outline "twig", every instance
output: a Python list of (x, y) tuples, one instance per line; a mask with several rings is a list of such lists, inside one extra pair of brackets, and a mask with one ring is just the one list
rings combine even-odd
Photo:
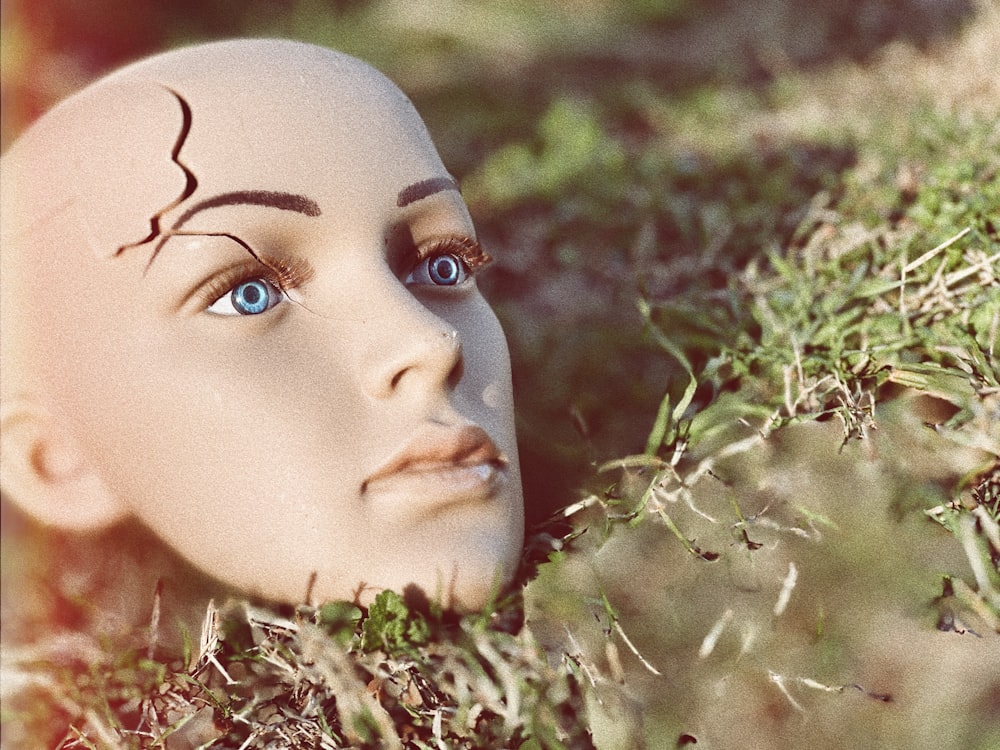
[(794, 562), (790, 561), (788, 567), (788, 571), (782, 585), (782, 588), (773, 609), (773, 613), (776, 617), (782, 615), (787, 607), (791, 595), (796, 585), (798, 574), (797, 568)]
[(732, 609), (727, 609), (714, 624), (705, 637), (698, 652), (698, 656), (703, 659), (708, 657), (713, 651), (723, 631), (732, 618), (734, 613)]
[(769, 671), (769, 678), (779, 689), (782, 692), (793, 707), (800, 712), (804, 712), (804, 708), (795, 700), (785, 685), (785, 678), (781, 675), (773, 671)]
[(635, 656), (636, 656), (646, 669), (656, 676), (662, 676), (662, 673), (658, 670), (649, 662), (645, 659), (625, 633), (616, 619), (612, 619), (612, 624), (615, 630)]
[(153, 660), (159, 636), (159, 627), (161, 615), (161, 602), (163, 587), (163, 582), (161, 578), (157, 582), (154, 594), (152, 611), (150, 621), (148, 637), (147, 656), (148, 660)]

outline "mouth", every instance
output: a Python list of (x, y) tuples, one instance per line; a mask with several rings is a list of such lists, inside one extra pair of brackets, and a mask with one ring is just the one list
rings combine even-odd
[(485, 501), (493, 497), (503, 479), (507, 459), (484, 430), (476, 425), (450, 426), (428, 425), (418, 430), (400, 449), (361, 484), (362, 496), (394, 496), (405, 502), (441, 506), (462, 502)]

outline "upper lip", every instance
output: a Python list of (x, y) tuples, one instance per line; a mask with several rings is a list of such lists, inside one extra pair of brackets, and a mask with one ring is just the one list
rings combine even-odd
[(445, 468), (477, 465), (487, 463), (500, 467), (506, 464), (506, 459), (486, 431), (475, 425), (444, 426), (429, 425), (420, 429), (394, 454), (361, 484), (363, 492), (370, 484), (396, 474), (439, 470)]

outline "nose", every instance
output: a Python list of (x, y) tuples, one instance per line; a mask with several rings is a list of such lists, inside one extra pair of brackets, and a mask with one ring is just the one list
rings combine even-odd
[(408, 289), (397, 281), (391, 295), (384, 295), (379, 302), (381, 309), (367, 343), (369, 355), (363, 363), (363, 379), (368, 394), (378, 399), (386, 399), (409, 393), (425, 395), (452, 391), (461, 379), (464, 366), (461, 337), (454, 327), (415, 298)]

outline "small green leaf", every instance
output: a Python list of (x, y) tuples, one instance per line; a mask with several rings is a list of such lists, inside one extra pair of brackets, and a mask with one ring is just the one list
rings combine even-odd
[(346, 645), (352, 638), (362, 617), (362, 612), (359, 608), (347, 601), (334, 601), (324, 604), (319, 610), (319, 624), (326, 629), (337, 642)]
[(419, 612), (411, 612), (399, 594), (387, 590), (378, 594), (362, 624), (361, 647), (366, 651), (381, 649), (391, 654), (400, 653), (412, 653), (418, 647), (427, 643), (430, 636), (430, 629), (424, 617)]
[(966, 375), (953, 369), (947, 369), (935, 363), (914, 363), (894, 368), (889, 377), (891, 382), (936, 396), (961, 406), (977, 395)]

